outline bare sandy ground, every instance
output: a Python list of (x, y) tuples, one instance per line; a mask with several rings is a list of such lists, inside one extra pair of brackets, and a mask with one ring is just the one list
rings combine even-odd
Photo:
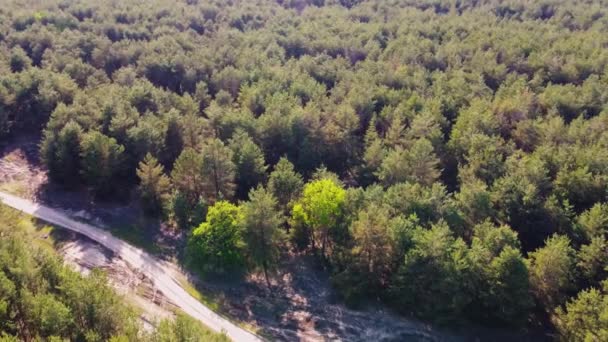
[(62, 242), (58, 252), (63, 258), (65, 263), (86, 276), (94, 269), (101, 269), (106, 273), (109, 283), (120, 294), (141, 311), (140, 315), (145, 327), (150, 329), (154, 327), (156, 323), (163, 319), (170, 319), (174, 317), (174, 313), (177, 308), (174, 303), (170, 302), (160, 291), (154, 287), (152, 282), (140, 272), (135, 269), (109, 251), (98, 244), (73, 234), (68, 241)]

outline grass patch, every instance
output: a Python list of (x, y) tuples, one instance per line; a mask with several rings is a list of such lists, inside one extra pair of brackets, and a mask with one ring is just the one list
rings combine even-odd
[(23, 182), (19, 181), (11, 181), (9, 182), (0, 184), (0, 190), (17, 196), (26, 197), (28, 194), (28, 189), (27, 185)]
[(63, 240), (65, 232), (35, 218), (5, 205), (1, 205), (0, 216), (0, 222), (15, 222), (16, 228), (22, 232), (32, 243), (34, 245), (49, 252), (55, 253), (56, 244)]
[(183, 277), (179, 277), (179, 282), (186, 292), (212, 310), (219, 313), (221, 312), (221, 303), (219, 298), (201, 293), (192, 283)]

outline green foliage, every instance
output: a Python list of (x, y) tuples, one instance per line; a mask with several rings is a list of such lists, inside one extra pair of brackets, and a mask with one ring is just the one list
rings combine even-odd
[(231, 199), (234, 193), (235, 166), (232, 160), (232, 151), (217, 138), (206, 143), (202, 149), (202, 179), (201, 181), (202, 191), (206, 201), (210, 203), (220, 200)]
[(79, 184), (80, 174), (80, 147), (83, 134), (81, 127), (75, 121), (69, 121), (56, 135), (47, 130), (41, 145), (41, 152), (43, 161), (48, 169), (50, 178), (66, 186), (73, 186)]
[(441, 223), (428, 230), (419, 230), (412, 238), (413, 247), (406, 252), (403, 263), (399, 267), (391, 286), (391, 302), (400, 310), (404, 312), (414, 312), (418, 317), (440, 321), (460, 319), (458, 314), (462, 313), (469, 299), (465, 290), (466, 282), (465, 271), (467, 266), (466, 257), (466, 246), (462, 240), (454, 238), (448, 227)]
[(145, 210), (150, 213), (155, 214), (162, 214), (162, 210), (164, 205), (167, 200), (168, 193), (170, 189), (170, 180), (164, 173), (164, 169), (151, 154), (147, 154), (143, 161), (140, 162), (136, 173), (140, 180), (139, 189), (140, 197)]
[(331, 242), (330, 237), (338, 228), (342, 215), (343, 206), (345, 199), (345, 191), (341, 186), (331, 179), (321, 179), (305, 184), (301, 198), (295, 204), (292, 211), (292, 218), (296, 224), (301, 223), (308, 231), (313, 249), (320, 247), (322, 256), (325, 257), (325, 253), (326, 249)]
[(174, 188), (191, 204), (196, 203), (202, 194), (202, 186), (203, 160), (201, 155), (191, 148), (186, 148), (181, 153), (174, 163), (172, 172), (171, 173), (171, 178)]
[(211, 331), (192, 318), (184, 314), (178, 313), (174, 321), (168, 320), (161, 321), (155, 332), (150, 339), (151, 342), (170, 342), (181, 341), (204, 342), (227, 342), (231, 340), (224, 334), (218, 334)]
[(578, 221), (581, 228), (583, 232), (588, 239), (591, 239), (598, 236), (608, 236), (608, 204), (600, 203), (596, 203), (593, 207), (586, 211), (581, 214)]
[(565, 308), (561, 307), (557, 309), (556, 325), (560, 334), (560, 338), (566, 341), (601, 341), (608, 338), (608, 296), (605, 291), (599, 291), (594, 288), (581, 291), (575, 298), (566, 304)]
[[(106, 2), (7, 0), (0, 14), (0, 139), (5, 142), (41, 135), (40, 155), (52, 183), (74, 189), (88, 188), (96, 195), (109, 199), (132, 192), (137, 185), (148, 210), (156, 213), (167, 197), (168, 220), (187, 230), (204, 222), (207, 205), (245, 197), (265, 180), (280, 212), (292, 218), (281, 226), (301, 250), (320, 249), (336, 286), (346, 297), (392, 300), (401, 287), (407, 289), (399, 310), (443, 321), (471, 321), (520, 327), (524, 321), (544, 322), (569, 295), (599, 284), (605, 277), (606, 202), (608, 193), (608, 114), (606, 5), (600, 2), (554, 0), (508, 1), (373, 1), (303, 0), (217, 1)], [(444, 251), (430, 256), (424, 234), (435, 234)], [(551, 239), (554, 233), (571, 240), (569, 249)], [(538, 299), (530, 310), (526, 294), (530, 286)], [(402, 282), (420, 276), (420, 288)], [(425, 290), (434, 287), (444, 292), (435, 298)], [(169, 187), (162, 168), (172, 175)], [(159, 161), (143, 161), (149, 153)], [(522, 264), (522, 255), (530, 256), (528, 265)], [(53, 303), (42, 297), (31, 300)]]
[(283, 232), (280, 228), (285, 219), (282, 213), (278, 208), (278, 204), (272, 193), (262, 187), (259, 187), (249, 192), (249, 200), (242, 205), (242, 226), (244, 230), (244, 236), (247, 243), (247, 253), (251, 261), (254, 265), (263, 269), (268, 286), (270, 287), (270, 283), (268, 275), (268, 270), (275, 267), (283, 238)]
[(537, 298), (544, 303), (551, 307), (556, 304), (561, 304), (565, 299), (565, 292), (571, 285), (570, 281), (573, 276), (574, 266), (574, 251), (570, 245), (569, 239), (563, 236), (555, 235), (546, 241), (545, 246), (529, 254), (530, 264), (530, 277), (532, 288)]
[(239, 268), (244, 265), (244, 250), (243, 233), (240, 225), (241, 215), (239, 207), (225, 201), (219, 201), (209, 208), (204, 222), (192, 231), (192, 234), (188, 241), (187, 252), (189, 263), (195, 268), (204, 273), (210, 272), (215, 273), (225, 273)]
[(273, 194), (277, 200), (280, 207), (285, 211), (290, 211), (295, 200), (299, 197), (303, 187), (303, 182), (302, 178), (298, 173), (294, 171), (294, 167), (287, 158), (282, 157), (274, 167), (274, 171), (270, 174), (268, 182), (268, 188)]
[(116, 140), (101, 133), (96, 131), (92, 131), (83, 136), (81, 143), (82, 173), (86, 183), (92, 187), (96, 195), (101, 196), (106, 196), (113, 192), (117, 189), (116, 185), (122, 173), (122, 160), (124, 151), (124, 147), (118, 144)]
[(233, 161), (236, 171), (237, 197), (244, 198), (252, 188), (256, 187), (260, 183), (264, 181), (266, 174), (266, 167), (262, 150), (260, 148), (247, 133), (240, 131), (235, 133), (230, 142), (229, 146), (233, 154)]
[(399, 147), (394, 150), (389, 152), (383, 161), (377, 173), (378, 178), (387, 186), (409, 181), (419, 183), (423, 185), (431, 185), (439, 178), (440, 172), (438, 169), (438, 159), (435, 157), (431, 143), (425, 139), (420, 139), (414, 143), (411, 147), (406, 150)]
[(592, 285), (596, 285), (608, 277), (608, 243), (603, 235), (591, 239), (591, 243), (581, 246), (576, 256), (576, 267), (582, 282)]
[(351, 224), (350, 231), (352, 238), (352, 248), (349, 252), (346, 269), (334, 276), (333, 281), (339, 288), (343, 290), (343, 294), (347, 301), (353, 302), (364, 296), (380, 293), (389, 283), (391, 274), (394, 270), (398, 245), (397, 240), (402, 237), (393, 234), (392, 228), (399, 224), (398, 219), (391, 220), (388, 208), (372, 204), (367, 208), (360, 211), (356, 220)]
[(0, 332), (22, 339), (38, 338), (47, 339), (52, 337), (73, 340), (83, 339), (87, 336), (95, 336), (95, 340), (106, 340), (113, 336), (123, 335), (136, 339), (138, 329), (136, 316), (113, 291), (107, 284), (105, 275), (100, 271), (96, 270), (87, 277), (83, 277), (63, 265), (57, 257), (31, 245), (31, 241), (22, 225), (25, 221), (15, 216), (3, 206), (0, 210), (3, 223), (0, 232), (3, 237), (0, 241), (0, 323)]

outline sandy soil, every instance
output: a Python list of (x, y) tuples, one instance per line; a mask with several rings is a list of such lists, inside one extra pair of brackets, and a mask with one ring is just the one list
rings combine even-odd
[(34, 140), (30, 137), (21, 137), (14, 142), (0, 149), (1, 154), (0, 163), (0, 189), (17, 193), (22, 196), (30, 198), (34, 198), (42, 186), (47, 183), (47, 179), (46, 172), (39, 166), (38, 159), (38, 147)]
[(159, 321), (166, 318), (173, 318), (177, 307), (166, 298), (162, 293), (155, 289), (151, 281), (142, 274), (128, 265), (125, 261), (117, 257), (111, 252), (96, 243), (72, 233), (70, 239), (62, 243), (58, 251), (66, 263), (82, 274), (87, 275), (96, 267), (106, 272), (109, 282), (119, 294), (123, 295), (129, 302), (141, 310), (141, 318), (146, 328), (151, 328)]
[(321, 270), (316, 269), (316, 264), (312, 257), (304, 255), (287, 256), (278, 273), (271, 281), (273, 287), (269, 290), (262, 275), (251, 275), (243, 281), (232, 281), (228, 282), (214, 281), (199, 282), (200, 291), (222, 298), (222, 310), (239, 319), (259, 327), (265, 336), (271, 336), (273, 339), (287, 341), (460, 341), (465, 339), (438, 330), (428, 325), (412, 320), (408, 320), (394, 314), (381, 307), (369, 307), (363, 310), (353, 310), (346, 307), (333, 291), (328, 275)]

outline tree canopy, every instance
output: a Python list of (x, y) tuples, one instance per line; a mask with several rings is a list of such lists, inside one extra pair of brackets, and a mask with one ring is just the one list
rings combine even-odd
[[(602, 282), (606, 280), (608, 225), (608, 11), (605, 1), (582, 0), (478, 1), (418, 0), (179, 0), (123, 1), (5, 0), (0, 13), (0, 141), (39, 136), (40, 156), (52, 184), (107, 200), (133, 200), (136, 193), (150, 214), (159, 215), (169, 227), (178, 227), (205, 264), (217, 266), (229, 254), (253, 270), (271, 270), (297, 251), (318, 256), (339, 293), (351, 302), (379, 300), (405, 314), (448, 324), (477, 324), (579, 331), (563, 338), (575, 340), (602, 338), (587, 332), (606, 328), (601, 318), (576, 327), (582, 303), (603, 303)], [(49, 332), (63, 325), (66, 310), (47, 296), (35, 299), (57, 309), (57, 320), (44, 327)], [(603, 317), (599, 308), (591, 316)]]

